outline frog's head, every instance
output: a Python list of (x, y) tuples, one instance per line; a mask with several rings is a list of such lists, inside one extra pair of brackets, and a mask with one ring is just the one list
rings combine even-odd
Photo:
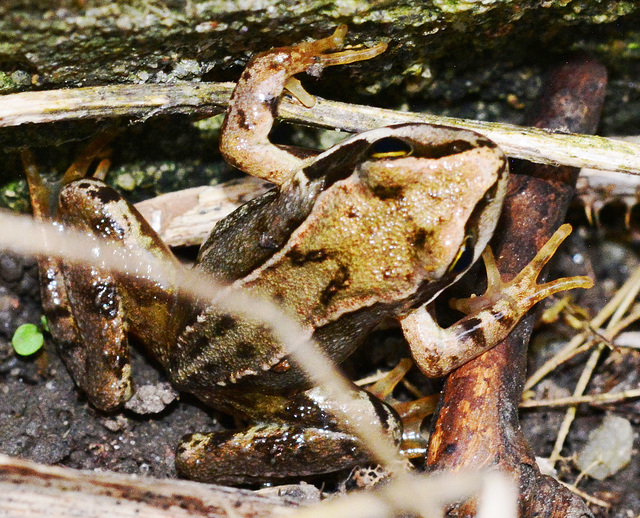
[(375, 130), (359, 135), (345, 145), (362, 146), (365, 139), (368, 144), (355, 168), (362, 182), (367, 185), (373, 194), (396, 204), (398, 210), (404, 211), (415, 235), (416, 249), (426, 273), (426, 278), (433, 281), (454, 280), (466, 271), (482, 253), (495, 229), (506, 192), (508, 179), (508, 164), (505, 156), (495, 143), (474, 132), (454, 128), (424, 124), (405, 124)]

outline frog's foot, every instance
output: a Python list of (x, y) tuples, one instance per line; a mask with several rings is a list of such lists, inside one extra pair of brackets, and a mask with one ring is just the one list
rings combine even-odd
[(388, 374), (371, 386), (366, 389), (373, 396), (389, 404), (398, 414), (402, 423), (403, 431), (400, 453), (406, 458), (421, 458), (427, 453), (428, 442), (420, 429), (425, 418), (433, 414), (439, 398), (439, 394), (420, 397), (416, 400), (400, 402), (395, 400), (389, 400), (393, 391), (399, 382), (402, 381), (414, 363), (410, 358), (404, 358)]
[(29, 188), (30, 199), (34, 215), (39, 220), (55, 218), (57, 210), (57, 200), (61, 189), (66, 185), (87, 176), (89, 169), (94, 162), (99, 161), (92, 177), (103, 180), (110, 165), (108, 158), (110, 151), (106, 148), (116, 134), (112, 132), (105, 132), (96, 137), (82, 150), (73, 163), (65, 172), (61, 179), (54, 181), (47, 181), (39, 171), (33, 153), (29, 150), (23, 150), (21, 154), (22, 161)]
[(410, 345), (414, 359), (421, 370), (428, 376), (435, 377), (442, 376), (496, 345), (508, 335), (517, 323), (532, 306), (546, 297), (561, 291), (577, 288), (589, 288), (593, 286), (592, 280), (587, 277), (563, 278), (539, 285), (536, 281), (541, 270), (571, 231), (570, 225), (564, 224), (541, 249), (533, 260), (510, 282), (503, 283), (497, 270), (491, 252), (485, 253), (483, 257), (487, 266), (488, 287), (484, 295), (456, 301), (453, 306), (468, 315), (449, 328), (442, 330), (424, 306), (402, 318), (401, 325)]
[[(371, 461), (371, 456), (358, 437), (334, 417), (337, 413), (346, 414), (322, 388), (317, 387), (295, 395), (276, 404), (269, 400), (269, 396), (258, 392), (250, 395), (245, 400), (256, 404), (269, 413), (254, 416), (251, 420), (258, 423), (242, 430), (217, 433), (198, 433), (185, 436), (176, 453), (176, 467), (179, 473), (191, 479), (207, 482), (238, 484), (252, 484), (295, 477), (324, 474), (353, 467)], [(352, 427), (364, 422), (378, 427), (398, 445), (401, 438), (401, 423), (392, 408), (367, 393), (354, 387), (353, 398), (349, 403), (347, 420)], [(254, 415), (257, 408), (247, 410)]]
[(250, 174), (280, 184), (304, 166), (306, 160), (274, 145), (267, 139), (276, 115), (278, 102), (285, 88), (306, 106), (313, 106), (315, 101), (292, 76), (305, 71), (317, 76), (324, 67), (351, 63), (376, 57), (387, 48), (384, 42), (369, 48), (353, 49), (331, 53), (326, 52), (342, 48), (347, 29), (343, 24), (329, 37), (288, 47), (281, 47), (256, 55), (249, 63), (242, 74), (233, 92), (223, 127), (220, 143), (221, 152), (229, 163)]
[(66, 171), (61, 182), (62, 187), (72, 182), (87, 177), (89, 169), (94, 162), (99, 162), (92, 176), (97, 179), (104, 180), (110, 164), (109, 157), (111, 154), (111, 149), (107, 148), (115, 136), (115, 132), (105, 132), (100, 134), (90, 141), (88, 145), (83, 149), (72, 164)]
[(311, 42), (304, 42), (293, 47), (294, 51), (293, 59), (299, 63), (297, 67), (300, 72), (306, 69), (309, 74), (317, 76), (324, 67), (346, 64), (373, 58), (385, 51), (387, 48), (387, 43), (381, 42), (369, 48), (359, 49), (353, 49), (327, 54), (325, 52), (342, 48), (346, 34), (348, 30), (347, 25), (340, 25), (331, 36)]
[(508, 300), (510, 306), (522, 308), (527, 307), (522, 314), (538, 302), (549, 296), (559, 292), (577, 288), (589, 288), (593, 287), (593, 282), (589, 277), (577, 276), (559, 279), (543, 284), (537, 284), (537, 279), (542, 269), (555, 253), (560, 245), (571, 232), (570, 224), (563, 224), (539, 251), (532, 261), (509, 282), (503, 283), (491, 250), (488, 246), (483, 253), (483, 257), (487, 274), (487, 288), (484, 294), (463, 299), (452, 299), (450, 303), (451, 307), (468, 315), (478, 313), (483, 310), (496, 305), (503, 299)]
[[(327, 54), (325, 52), (342, 48), (346, 34), (348, 29), (346, 25), (340, 25), (331, 36), (315, 41), (302, 43), (292, 47), (295, 51), (292, 56), (294, 62), (300, 63), (299, 67), (306, 63), (306, 72), (315, 77), (319, 76), (325, 67), (354, 63), (354, 62), (371, 59), (384, 52), (387, 48), (387, 43), (381, 42), (369, 48), (353, 49)], [(300, 81), (293, 77), (289, 77), (284, 86), (287, 91), (301, 102), (305, 107), (310, 108), (316, 104), (313, 96), (304, 90)]]

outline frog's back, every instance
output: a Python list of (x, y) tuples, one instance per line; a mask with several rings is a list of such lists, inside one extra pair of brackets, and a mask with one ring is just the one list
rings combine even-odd
[[(424, 141), (438, 137), (441, 131), (422, 124), (376, 130), (354, 137), (337, 150), (323, 155), (280, 187), (243, 206), (215, 228), (200, 254), (200, 267), (220, 280), (263, 299), (274, 301), (303, 328), (307, 337), (313, 337), (333, 361), (342, 362), (378, 323), (388, 316), (399, 316), (433, 298), (460, 275), (480, 253), (497, 219), (506, 180), (506, 160), (487, 140), (471, 132), (454, 131), (455, 141), (441, 137), (447, 144), (430, 146), (410, 139), (416, 134)], [(295, 366), (269, 326), (248, 317), (226, 314), (218, 308), (206, 307), (189, 322), (178, 340), (171, 376), (178, 386), (190, 392), (251, 392), (257, 389), (278, 395), (307, 386), (307, 377)], [(406, 138), (414, 154), (376, 153), (375, 145), (381, 140)], [(489, 160), (484, 173), (476, 166)]]

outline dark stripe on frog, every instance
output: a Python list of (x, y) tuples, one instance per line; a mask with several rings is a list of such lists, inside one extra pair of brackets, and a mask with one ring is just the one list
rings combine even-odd
[(328, 305), (333, 297), (341, 290), (349, 285), (349, 280), (350, 276), (348, 267), (342, 264), (330, 282), (324, 289), (320, 297), (321, 304)]
[(306, 252), (302, 252), (296, 249), (293, 249), (287, 253), (286, 257), (290, 259), (292, 265), (297, 267), (305, 265), (307, 263), (321, 263), (325, 261), (328, 257), (328, 253), (323, 249), (313, 250)]
[(52, 320), (65, 319), (71, 316), (71, 313), (68, 307), (56, 304), (52, 308), (47, 310), (47, 319)]
[(516, 322), (513, 316), (507, 314), (501, 311), (497, 311), (490, 309), (491, 314), (496, 321), (509, 330)]
[(256, 356), (259, 350), (250, 342), (245, 341), (241, 341), (237, 343), (234, 353), (237, 358), (244, 359), (248, 359)]
[[(474, 140), (456, 139), (436, 145), (431, 144), (420, 145), (409, 137), (395, 136), (395, 138), (409, 141), (414, 149), (413, 156), (429, 158), (440, 158), (465, 152), (471, 149), (483, 147), (494, 149), (498, 147), (496, 143), (477, 133), (471, 130), (461, 130), (468, 134)], [(394, 129), (415, 126), (417, 123), (406, 123), (402, 124), (390, 125), (389, 128)], [(430, 126), (434, 129), (440, 127), (449, 133), (456, 128), (435, 124)]]
[(378, 198), (382, 200), (392, 199), (399, 198), (403, 195), (403, 190), (402, 186), (396, 185), (391, 185), (387, 186), (379, 184), (371, 188), (372, 193)]
[(94, 313), (102, 316), (108, 320), (112, 320), (119, 316), (120, 298), (117, 288), (114, 282), (102, 282), (93, 284), (88, 288), (89, 298), (94, 303), (89, 305), (87, 309), (92, 310)]
[(476, 345), (478, 350), (484, 350), (487, 345), (486, 337), (484, 331), (484, 324), (483, 320), (475, 316), (471, 317), (464, 321), (464, 326), (470, 332), (465, 334), (465, 339), (473, 341)]
[(425, 146), (418, 149), (414, 156), (416, 156), (433, 159), (437, 159), (463, 153), (479, 146), (465, 140), (460, 139), (458, 140), (449, 141), (442, 144), (436, 145)]
[(95, 184), (87, 184), (80, 184), (79, 187), (84, 188), (92, 187), (87, 190), (87, 195), (92, 198), (97, 199), (103, 204), (106, 204), (120, 201), (122, 198), (119, 193), (110, 187), (103, 185), (105, 186), (96, 187)]
[(237, 326), (237, 322), (236, 318), (228, 314), (224, 314), (212, 320), (210, 328), (210, 332), (212, 337), (218, 337), (223, 336), (227, 332), (231, 330)]
[(433, 230), (429, 230), (422, 228), (418, 228), (409, 239), (409, 241), (413, 247), (418, 248), (422, 248), (427, 242), (431, 242), (433, 238), (434, 232)]
[(239, 108), (236, 111), (237, 121), (238, 119), (238, 124), (242, 129), (247, 130), (248, 130), (252, 129), (253, 125), (247, 123), (247, 119), (245, 111)]
[(324, 177), (325, 181), (324, 187), (327, 188), (337, 181), (347, 178), (352, 174), (353, 169), (361, 160), (364, 153), (369, 149), (371, 145), (366, 139), (362, 138), (350, 142), (346, 144), (339, 144), (333, 152), (315, 161), (303, 170), (308, 179), (312, 180)]

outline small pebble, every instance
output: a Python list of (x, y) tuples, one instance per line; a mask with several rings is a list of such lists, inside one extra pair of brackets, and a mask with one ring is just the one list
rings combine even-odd
[(23, 266), (20, 260), (13, 255), (3, 254), (0, 258), (0, 275), (6, 282), (15, 282), (20, 280), (23, 274)]
[(592, 477), (601, 480), (616, 473), (630, 462), (633, 444), (633, 431), (631, 423), (625, 418), (613, 415), (607, 415), (600, 426), (591, 432), (587, 442), (577, 456), (575, 462), (578, 468)]
[(125, 404), (125, 408), (139, 414), (156, 414), (162, 412), (170, 403), (174, 401), (177, 396), (176, 391), (172, 388), (170, 384), (165, 382), (154, 385), (144, 385), (138, 388), (131, 399)]

